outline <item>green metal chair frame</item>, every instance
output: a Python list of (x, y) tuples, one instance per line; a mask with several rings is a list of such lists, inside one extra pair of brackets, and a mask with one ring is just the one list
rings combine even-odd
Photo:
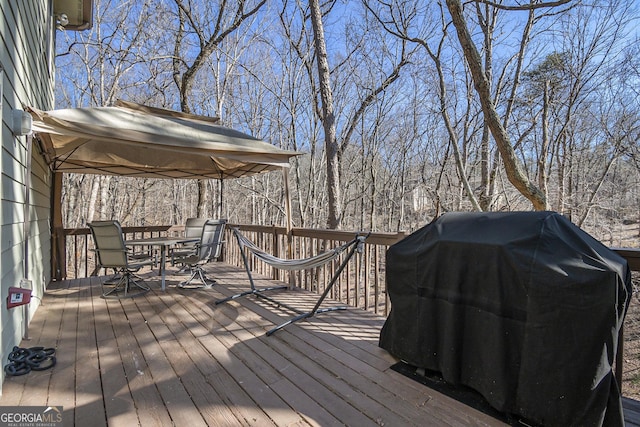
[(107, 221), (95, 221), (88, 224), (95, 243), (95, 250), (97, 257), (97, 265), (103, 268), (113, 268), (116, 272), (116, 276), (109, 280), (101, 281), (102, 297), (112, 299), (129, 298), (141, 295), (151, 290), (143, 279), (135, 274), (144, 266), (155, 265), (154, 257), (143, 258), (138, 255), (133, 258), (125, 245), (121, 225), (116, 219)]

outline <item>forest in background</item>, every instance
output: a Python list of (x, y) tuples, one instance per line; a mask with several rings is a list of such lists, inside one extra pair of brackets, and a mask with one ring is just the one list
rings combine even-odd
[[(221, 124), (250, 134), (280, 147), (306, 153), (292, 160), (289, 174), (294, 226), (379, 231), (413, 231), (448, 210), (509, 211), (547, 208), (561, 213), (608, 245), (638, 247), (640, 232), (640, 67), (637, 2), (617, 1), (524, 1), (510, 0), (434, 1), (368, 0), (296, 1), (94, 0), (94, 28), (81, 32), (56, 31), (56, 108), (106, 106), (119, 99), (220, 118)], [(63, 211), (65, 228), (83, 227), (94, 219), (117, 218), (125, 225), (183, 224), (189, 216), (224, 216), (232, 222), (284, 225), (284, 175), (273, 172), (252, 177), (225, 181), (158, 180), (71, 174), (64, 176)]]

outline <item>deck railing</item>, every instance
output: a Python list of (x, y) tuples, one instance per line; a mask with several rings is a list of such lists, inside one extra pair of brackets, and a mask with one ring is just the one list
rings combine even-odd
[[(369, 233), (362, 252), (351, 259), (336, 281), (328, 296), (331, 299), (387, 316), (391, 307), (386, 288), (385, 273), (385, 259), (386, 249), (404, 237), (404, 233)], [(231, 230), (235, 226), (250, 240), (267, 252), (280, 258), (293, 259), (308, 258), (352, 240), (358, 233), (344, 231), (294, 228), (289, 235), (284, 227), (228, 224), (222, 258), (225, 263), (245, 268), (239, 246)], [(252, 272), (314, 292), (322, 293), (341, 262), (340, 258), (315, 269), (289, 272), (276, 269), (249, 255), (247, 259)], [(87, 277), (95, 267), (95, 257), (93, 242), (88, 228), (80, 229), (64, 229), (64, 247), (62, 251), (65, 257), (67, 279)], [(634, 349), (640, 341), (640, 335), (635, 330), (638, 319), (628, 315), (619, 338), (631, 331), (634, 337), (627, 336), (620, 340), (616, 363), (616, 373), (619, 380), (624, 376), (625, 380), (637, 381), (639, 377), (637, 363), (629, 363), (640, 358), (637, 352), (632, 355), (622, 347), (623, 342), (631, 343)], [(126, 239), (181, 235), (185, 226), (156, 226), (152, 227), (122, 227)], [(640, 249), (611, 248), (627, 260), (630, 268), (634, 272), (640, 271)], [(633, 372), (626, 371), (633, 366)]]
[[(355, 307), (361, 308), (383, 314), (388, 314), (390, 307), (385, 286), (385, 254), (387, 248), (403, 238), (406, 234), (400, 233), (368, 233), (363, 252), (353, 258), (339, 277), (329, 297)], [(244, 267), (239, 248), (231, 229), (236, 227), (249, 239), (264, 250), (280, 258), (295, 259), (307, 258), (336, 247), (351, 240), (358, 234), (364, 235), (366, 233), (320, 229), (293, 228), (289, 237), (284, 227), (234, 224), (227, 226), (222, 259), (229, 264)], [(93, 241), (88, 228), (64, 229), (66, 278), (77, 278), (88, 277), (95, 267), (95, 257)], [(295, 271), (291, 273), (273, 268), (249, 255), (248, 260), (252, 272), (277, 280), (281, 280), (310, 291), (321, 293), (339, 264), (340, 259), (313, 270)], [(122, 227), (126, 239), (162, 236), (178, 236), (183, 232), (184, 226), (156, 226)], [(640, 271), (640, 249), (613, 248), (617, 253), (626, 258), (632, 271)]]
[[(66, 276), (61, 279), (85, 278), (89, 276), (95, 268), (96, 262), (95, 251), (94, 253), (95, 246), (89, 228), (75, 228), (73, 229), (64, 229), (64, 246), (61, 252), (64, 256), (61, 262), (66, 266)], [(142, 226), (140, 227), (122, 227), (125, 240), (141, 238), (146, 238), (162, 236), (177, 236), (183, 234), (184, 226)]]
[[(363, 252), (352, 259), (338, 278), (329, 295), (331, 299), (338, 300), (352, 306), (387, 315), (390, 305), (386, 297), (384, 259), (387, 248), (404, 237), (404, 233), (367, 233)], [(236, 227), (249, 239), (264, 250), (280, 258), (295, 259), (307, 258), (336, 247), (354, 238), (358, 233), (344, 231), (294, 228), (289, 237), (284, 227), (231, 224), (226, 229), (225, 242), (222, 259), (229, 264), (244, 267), (239, 247), (231, 229)], [(249, 255), (248, 260), (252, 272), (277, 280), (281, 280), (310, 291), (321, 293), (335, 272), (341, 260), (340, 258), (314, 270), (302, 270), (289, 273), (272, 267)], [(87, 277), (95, 268), (94, 244), (88, 228), (65, 229), (66, 278), (78, 278)], [(123, 227), (124, 239), (176, 235), (181, 235), (185, 226), (155, 226), (153, 227)]]

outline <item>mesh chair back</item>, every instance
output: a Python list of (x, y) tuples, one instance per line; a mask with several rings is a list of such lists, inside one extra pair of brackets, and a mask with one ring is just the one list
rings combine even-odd
[(206, 218), (188, 218), (185, 225), (185, 238), (196, 238), (201, 237), (203, 227), (207, 220)]
[(127, 259), (125, 246), (121, 227), (118, 221), (114, 220), (112, 221), (95, 221), (88, 224), (94, 239), (99, 263), (102, 267), (109, 268), (118, 268), (127, 266)]
[(227, 221), (225, 218), (220, 220), (207, 220), (203, 226), (201, 236), (200, 247), (198, 256), (200, 261), (207, 261), (218, 258), (220, 256), (222, 245), (222, 241), (224, 234), (224, 229)]

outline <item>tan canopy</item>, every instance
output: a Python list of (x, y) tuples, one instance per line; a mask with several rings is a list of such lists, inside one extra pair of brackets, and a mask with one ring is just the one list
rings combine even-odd
[(46, 111), (28, 108), (33, 118), (33, 131), (38, 134), (44, 156), (54, 171), (65, 172), (176, 179), (189, 178), (221, 179), (241, 177), (288, 167), (290, 158), (301, 153), (281, 149), (246, 134), (214, 124), (216, 119), (145, 106), (118, 100), (116, 106), (110, 107), (81, 108)]
[(61, 200), (62, 173), (76, 173), (174, 179), (222, 179), (242, 177), (278, 169), (284, 171), (283, 183), (286, 196), (287, 230), (291, 230), (291, 204), (288, 186), (287, 170), (290, 158), (302, 154), (292, 151), (282, 150), (270, 144), (235, 130), (216, 125), (217, 119), (146, 106), (122, 101), (118, 101), (114, 107), (81, 108), (41, 111), (34, 108), (27, 108), (33, 119), (33, 130), (39, 142), (44, 157), (56, 175), (53, 183), (52, 244), (52, 261), (53, 277), (58, 280), (67, 276), (64, 261), (65, 245), (61, 209)]

